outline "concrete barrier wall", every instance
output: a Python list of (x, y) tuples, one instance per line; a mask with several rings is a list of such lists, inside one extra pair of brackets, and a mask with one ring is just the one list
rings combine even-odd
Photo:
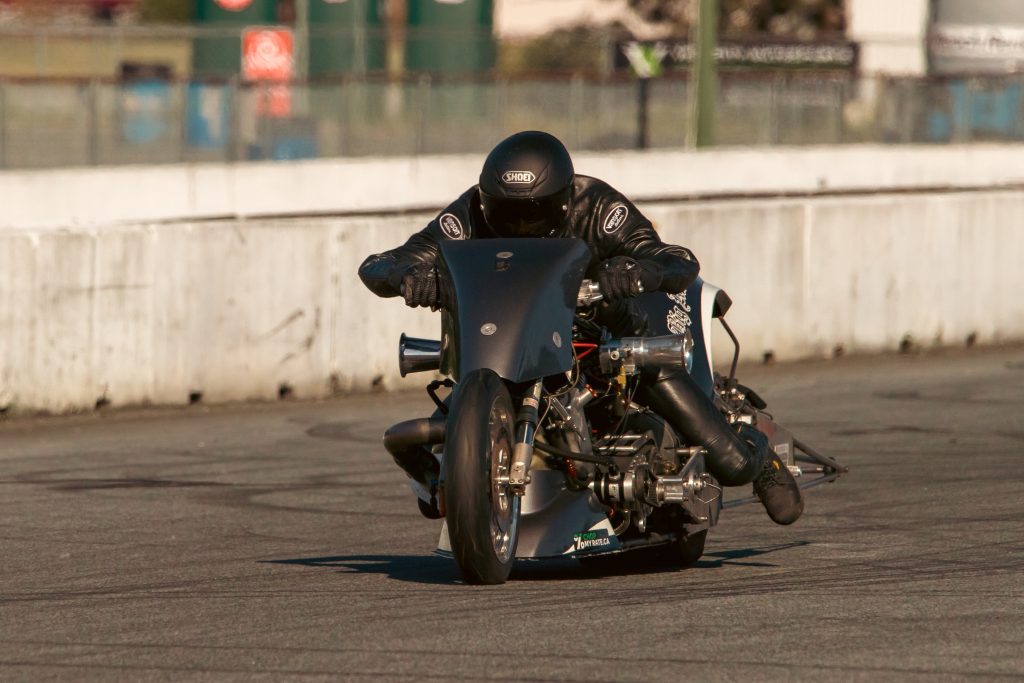
[(970, 336), (982, 343), (994, 343), (1024, 339), (1024, 205), (1023, 191), (989, 191), (985, 192), (906, 194), (784, 200), (735, 201), (647, 207), (665, 239), (691, 245), (702, 262), (702, 276), (727, 290), (736, 302), (728, 316), (742, 343), (745, 358), (754, 359), (769, 351), (781, 359), (828, 356), (836, 351), (869, 352), (896, 350), (906, 337), (917, 346), (960, 345)]
[(400, 331), (433, 333), (432, 319), (426, 312), (405, 310), (399, 301), (377, 301), (358, 281), (355, 270), (367, 253), (401, 241), (423, 221), (412, 217), (384, 219), (324, 219), (259, 222), (233, 221), (132, 226), (81, 232), (0, 232), (0, 406), (58, 411), (91, 407), (100, 399), (115, 404), (184, 403), (194, 391), (212, 402), (274, 398), (285, 385), (299, 396), (321, 396), (392, 379), (396, 369), (393, 350)]
[[(91, 408), (98, 399), (116, 404), (185, 403), (194, 392), (206, 401), (273, 399), (283, 390), (305, 398), (370, 387), (399, 387), (395, 350), (399, 332), (437, 337), (438, 316), (405, 308), (398, 299), (377, 300), (359, 284), (355, 270), (365, 255), (395, 245), (430, 217), (424, 214), (381, 218), (329, 218), (132, 225), (98, 231), (0, 231), (0, 406), (58, 411)], [(729, 316), (749, 359), (771, 350), (780, 359), (827, 355), (838, 345), (851, 352), (895, 349), (906, 334), (923, 344), (959, 344), (971, 333), (982, 343), (1024, 338), (1024, 230), (1024, 192), (987, 192), (655, 204), (642, 207), (657, 223), (666, 240), (690, 245), (701, 259), (705, 278), (729, 290), (736, 303)], [(403, 379), (405, 386), (423, 385), (424, 377)]]
[[(61, 229), (161, 221), (313, 214), (341, 214), (439, 209), (476, 181), (482, 159), (478, 155), (380, 159), (318, 160), (286, 163), (204, 164), (139, 168), (128, 167), (0, 172), (0, 195), (5, 203), (0, 215), (0, 228)], [(1024, 184), (1024, 144), (942, 146), (865, 146), (713, 150), (700, 152), (668, 150), (575, 155), (576, 171), (604, 178), (635, 200), (705, 198), (726, 195), (778, 195), (948, 188), (973, 189)]]
[[(355, 269), (366, 255), (399, 244), (433, 214), (395, 214), (210, 220), (145, 220), (80, 227), (37, 224), (0, 228), (0, 410), (71, 410), (92, 408), (97, 402), (179, 404), (199, 395), (207, 402), (275, 398), (282, 392), (310, 398), (356, 389), (423, 385), (423, 376), (398, 380), (395, 349), (400, 332), (437, 337), (438, 316), (405, 308), (398, 299), (377, 300), (359, 284)], [(1024, 230), (1024, 190), (959, 189), (780, 198), (639, 202), (667, 240), (691, 246), (701, 259), (705, 278), (727, 289), (736, 303), (729, 316), (749, 359), (770, 351), (779, 359), (829, 355), (839, 346), (849, 353), (894, 349), (908, 335), (921, 344), (960, 344), (970, 334), (983, 344), (1024, 338)], [(993, 184), (1010, 184), (1009, 163), (1001, 176), (990, 170)], [(622, 186), (616, 177), (614, 159), (603, 176)]]

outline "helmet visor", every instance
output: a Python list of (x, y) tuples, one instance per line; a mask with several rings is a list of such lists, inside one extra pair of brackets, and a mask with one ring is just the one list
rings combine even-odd
[(531, 237), (542, 236), (561, 226), (567, 213), (569, 197), (571, 189), (566, 190), (546, 197), (536, 198), (504, 198), (494, 197), (481, 191), (481, 204), (485, 220), (496, 234), (506, 237)]

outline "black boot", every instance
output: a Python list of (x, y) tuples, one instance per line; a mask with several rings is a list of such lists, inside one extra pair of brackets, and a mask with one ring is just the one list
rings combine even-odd
[(437, 495), (438, 481), (440, 477), (440, 464), (431, 450), (432, 445), (443, 443), (445, 436), (445, 421), (443, 417), (435, 417), (410, 420), (392, 426), (385, 433), (383, 439), (385, 447), (392, 456), (396, 464), (415, 482), (413, 489), (417, 496), (420, 511), (426, 518), (435, 519), (442, 517), (438, 508)]
[(767, 437), (754, 427), (743, 424), (740, 431), (742, 436), (752, 449), (761, 452), (762, 467), (753, 482), (753, 490), (764, 506), (770, 518), (779, 525), (788, 525), (793, 523), (801, 516), (804, 505), (800, 489), (788, 468), (771, 448)]

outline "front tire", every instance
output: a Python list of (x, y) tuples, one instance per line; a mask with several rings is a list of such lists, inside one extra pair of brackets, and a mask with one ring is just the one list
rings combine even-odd
[(511, 396), (501, 378), (488, 368), (470, 372), (457, 386), (447, 424), (443, 464), (446, 519), (452, 552), (465, 580), (472, 584), (500, 584), (506, 581), (513, 565), (518, 534), (520, 498), (512, 494), (507, 484), (514, 441), (514, 414)]

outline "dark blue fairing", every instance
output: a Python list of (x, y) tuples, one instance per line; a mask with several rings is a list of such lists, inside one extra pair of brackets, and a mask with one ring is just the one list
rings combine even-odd
[(697, 384), (709, 397), (714, 394), (714, 382), (711, 369), (708, 362), (708, 353), (702, 325), (703, 315), (711, 315), (711, 311), (702, 312), (702, 297), (703, 281), (698, 277), (685, 292), (679, 294), (651, 293), (638, 296), (638, 301), (647, 318), (648, 335), (653, 336), (672, 334), (682, 334), (685, 329), (689, 329), (694, 342), (694, 359), (691, 376)]
[(451, 285), (441, 322), (443, 327), (441, 371), (459, 380), (474, 369), (489, 368), (510, 382), (522, 382), (567, 371), (572, 367), (572, 324), (578, 290), (591, 256), (585, 243), (577, 239), (520, 239), (446, 240), (441, 243), (439, 266)]

